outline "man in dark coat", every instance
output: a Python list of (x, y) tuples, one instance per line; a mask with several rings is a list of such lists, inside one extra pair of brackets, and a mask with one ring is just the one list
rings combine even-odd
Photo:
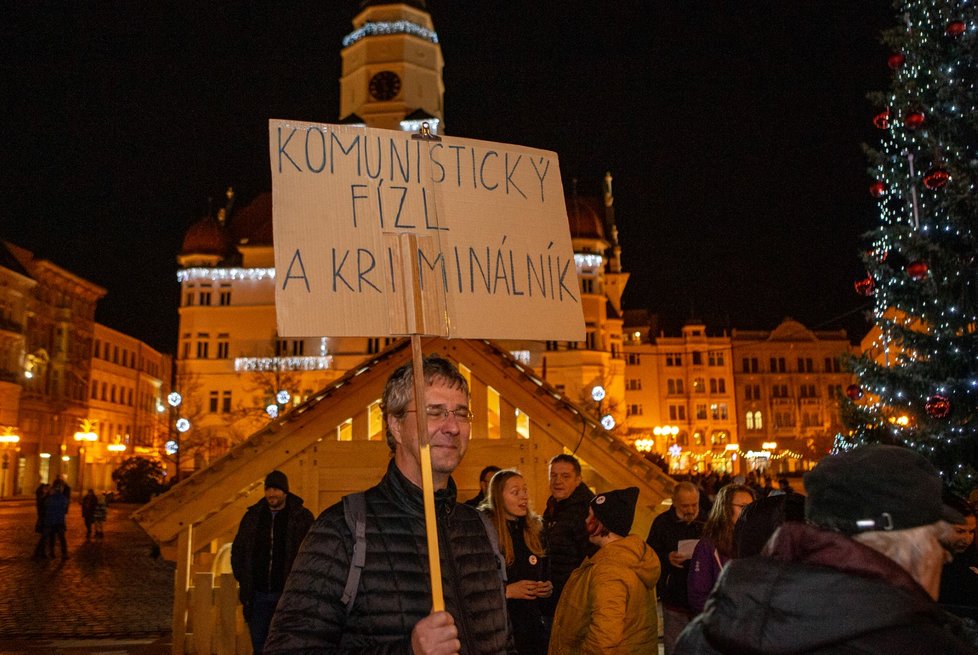
[(978, 551), (975, 543), (976, 523), (976, 509), (962, 498), (947, 495), (945, 502), (960, 513), (964, 519), (963, 523), (953, 525), (945, 538), (945, 545), (951, 552), (953, 560), (944, 567), (942, 573), (939, 603), (948, 611), (962, 617), (978, 621)]
[(548, 554), (551, 564), (551, 579), (554, 589), (544, 608), (548, 616), (552, 617), (562, 590), (571, 574), (585, 558), (597, 552), (597, 546), (590, 543), (586, 526), (589, 504), (594, 495), (588, 486), (583, 482), (580, 462), (572, 455), (561, 453), (551, 458), (549, 465), (549, 481), (551, 493), (543, 516), (544, 534)]
[[(347, 523), (343, 502), (331, 506), (317, 518), (299, 554), (272, 623), (264, 654), (323, 652), (431, 653), (494, 654), (515, 652), (507, 618), (503, 585), (494, 551), (484, 523), (477, 509), (456, 502), (456, 486), (451, 476), (467, 450), (472, 418), (467, 383), (452, 363), (438, 356), (427, 356), (423, 365), (425, 405), (415, 406), (412, 364), (403, 365), (390, 376), (384, 391), (382, 405), (387, 441), (394, 455), (380, 484), (364, 492), (363, 541), (358, 542)], [(445, 611), (432, 612), (432, 593), (428, 559), (417, 412), (425, 419), (429, 446)], [(363, 564), (353, 598), (344, 600), (344, 591), (350, 578), (354, 547), (358, 543), (365, 545)]]
[(312, 512), (304, 507), (302, 498), (289, 492), (288, 478), (283, 472), (275, 470), (267, 475), (264, 482), (264, 498), (247, 509), (232, 545), (231, 561), (233, 573), (239, 584), (239, 597), (242, 603), (244, 616), (248, 624), (255, 655), (261, 655), (273, 614), (301, 544), (313, 521)]
[[(702, 511), (700, 490), (691, 482), (680, 482), (673, 489), (670, 509), (656, 517), (652, 524), (646, 541), (655, 551), (660, 560), (661, 572), (657, 585), (657, 593), (661, 602), (663, 621), (663, 644), (666, 655), (671, 655), (679, 635), (694, 615), (688, 603), (687, 584), (692, 548), (688, 542), (699, 539), (705, 523), (705, 517)], [(687, 541), (686, 548), (680, 551), (679, 543)]]
[(928, 460), (911, 449), (874, 444), (823, 459), (805, 478), (807, 523), (785, 523), (768, 543), (761, 556), (734, 560), (724, 569), (703, 611), (683, 632), (675, 648), (679, 655), (727, 653), (788, 654), (860, 653), (886, 655), (915, 655), (921, 653), (978, 654), (963, 638), (962, 621), (937, 607), (941, 569), (948, 555), (941, 542), (951, 522), (961, 523), (961, 515), (941, 503), (941, 479)]

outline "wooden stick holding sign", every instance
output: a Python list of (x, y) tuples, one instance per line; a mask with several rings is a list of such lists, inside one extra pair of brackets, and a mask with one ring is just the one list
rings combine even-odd
[[(421, 336), (425, 331), (425, 306), (437, 303), (428, 303), (420, 285), (417, 236), (411, 234), (401, 238), (402, 243), (407, 240), (410, 255), (407, 259), (411, 286), (403, 288), (409, 289), (413, 307), (415, 328), (411, 333), (411, 342), (416, 425), (422, 478), (422, 487), (432, 598), (432, 612), (445, 611), (438, 540), (437, 517), (434, 499), (434, 488), (426, 407)], [(430, 141), (440, 141), (439, 137), (430, 132), (429, 124), (425, 122), (414, 139)], [(428, 296), (437, 301), (437, 295), (429, 292)]]

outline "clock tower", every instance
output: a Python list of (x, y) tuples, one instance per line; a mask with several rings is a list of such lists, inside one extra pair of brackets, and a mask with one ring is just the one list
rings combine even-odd
[(437, 35), (423, 0), (395, 1), (361, 0), (361, 11), (353, 20), (354, 30), (343, 39), (342, 72), (340, 83), (340, 119), (349, 121), (354, 116), (360, 117), (368, 126), (389, 129), (402, 129), (401, 120), (418, 118), (428, 120), (434, 131), (442, 132), (444, 86), (442, 78), (443, 61)]

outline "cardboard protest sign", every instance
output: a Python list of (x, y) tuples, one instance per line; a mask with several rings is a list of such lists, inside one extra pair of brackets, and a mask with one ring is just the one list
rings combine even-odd
[(382, 336), (421, 333), (448, 337), (583, 341), (584, 337), (582, 306), (557, 158), (553, 152), (497, 143), (445, 137), (438, 141), (415, 139), (406, 132), (272, 119), (269, 124), (278, 327), (280, 336)]

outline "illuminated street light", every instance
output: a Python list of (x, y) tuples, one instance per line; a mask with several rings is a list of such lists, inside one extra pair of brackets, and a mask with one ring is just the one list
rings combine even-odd
[(613, 416), (609, 414), (605, 414), (600, 420), (602, 427), (606, 430), (610, 431), (616, 426), (616, 422)]
[(603, 386), (597, 385), (591, 389), (591, 396), (594, 401), (599, 403), (605, 399), (606, 395), (606, 391)]
[(637, 439), (634, 443), (635, 448), (639, 452), (651, 452), (654, 447), (654, 440), (650, 439)]
[(179, 418), (176, 422), (175, 426), (177, 430), (181, 433), (185, 433), (190, 430), (191, 426), (191, 422), (185, 418)]

